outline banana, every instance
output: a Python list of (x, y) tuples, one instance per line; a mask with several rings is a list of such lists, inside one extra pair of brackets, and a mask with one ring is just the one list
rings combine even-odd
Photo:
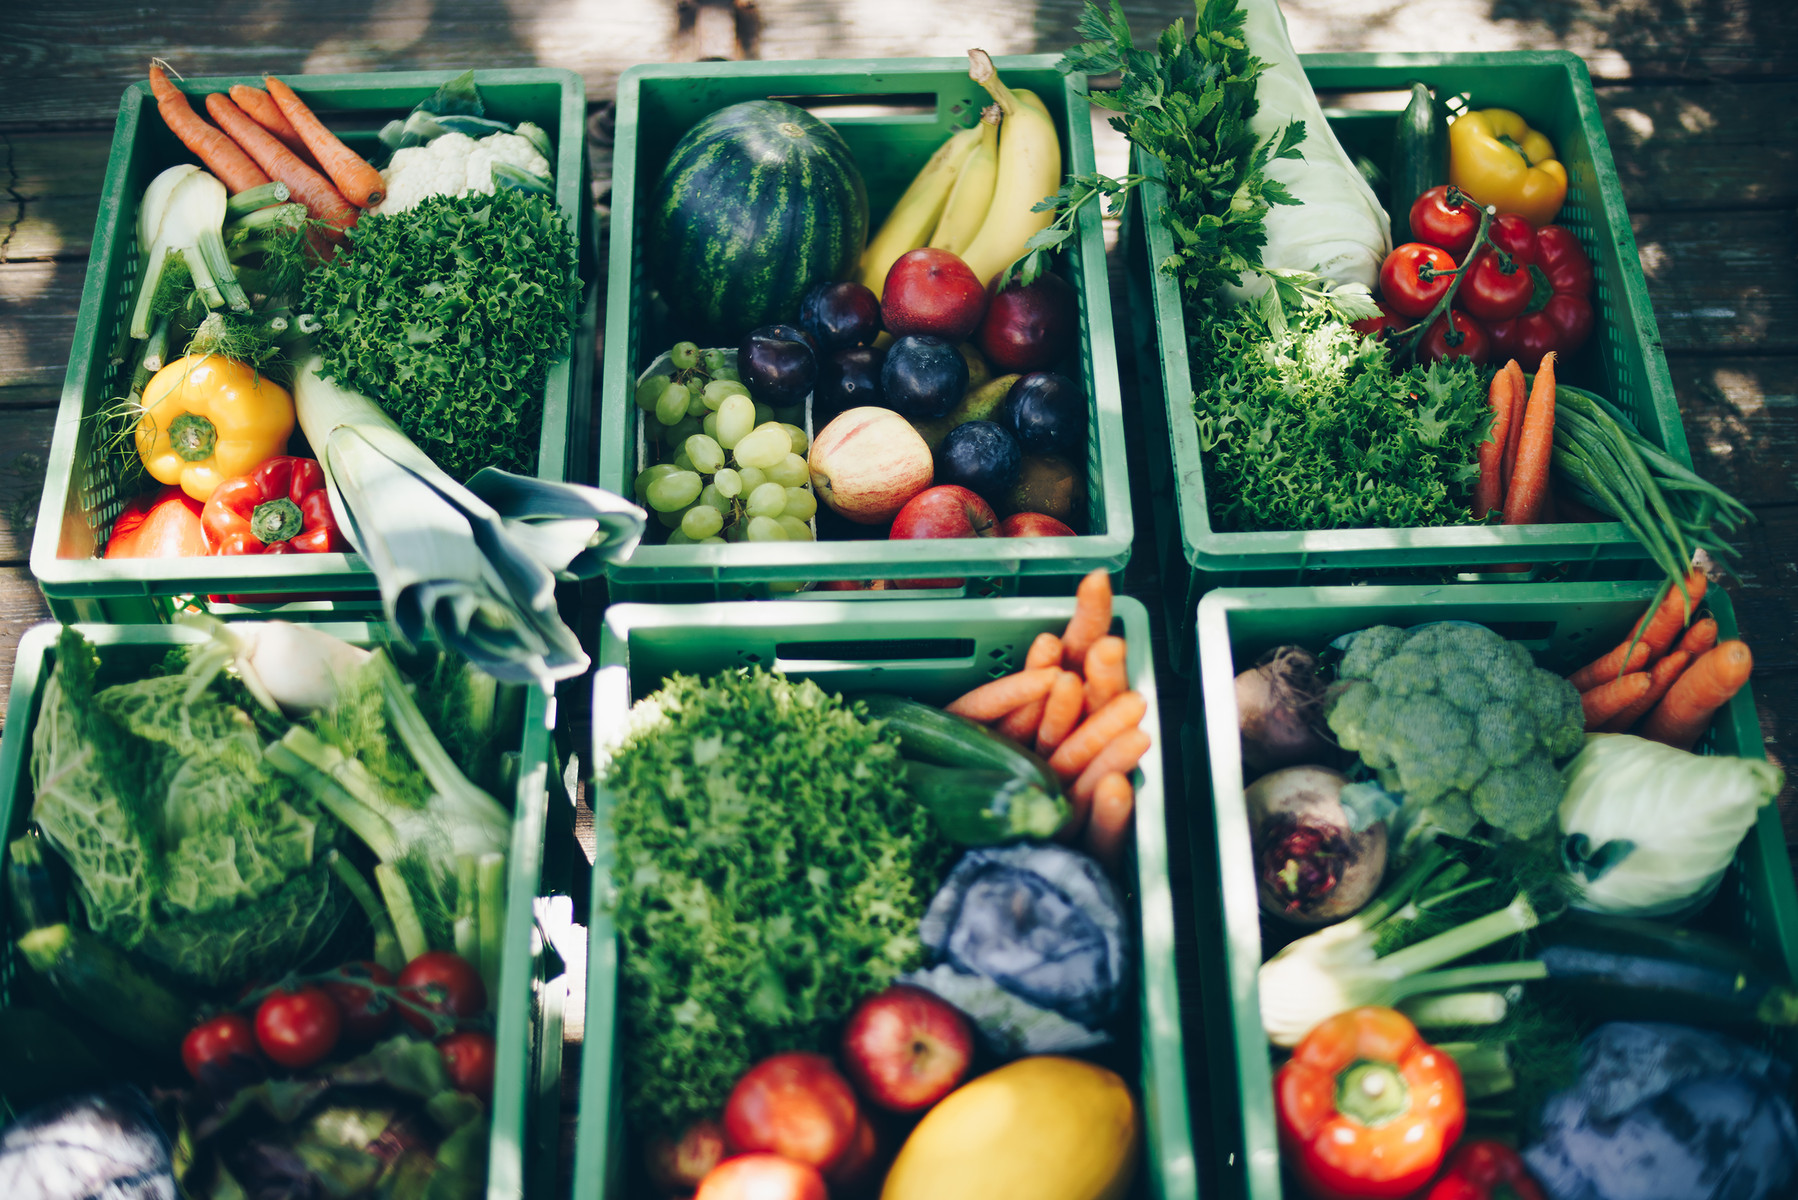
[(927, 245), (959, 255), (973, 242), (990, 209), (998, 174), (998, 143), (1001, 111), (996, 104), (984, 109), (979, 127), (982, 138), (963, 166), (950, 193), (941, 219)]
[(889, 268), (902, 255), (925, 244), (938, 222), (963, 165), (981, 142), (981, 133), (978, 127), (955, 132), (931, 157), (906, 188), (876, 235), (868, 243), (858, 264), (857, 279), (880, 297)]
[(961, 257), (984, 283), (1024, 255), (1027, 238), (1050, 225), (1053, 213), (1032, 211), (1034, 205), (1058, 191), (1062, 174), (1059, 138), (1054, 124), (1041, 100), (1025, 90), (1011, 91), (1000, 80), (986, 51), (970, 50), (970, 76), (990, 93), (1002, 111), (997, 176), (993, 198), (984, 223)]

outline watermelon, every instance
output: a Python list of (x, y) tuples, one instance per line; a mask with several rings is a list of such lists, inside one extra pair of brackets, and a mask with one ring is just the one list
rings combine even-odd
[(865, 184), (846, 143), (834, 129), (798, 107), (780, 101), (756, 100), (731, 105), (704, 118), (678, 140), (657, 184), (650, 209), (646, 264), (685, 337), (709, 336), (730, 345), (756, 326), (795, 321), (801, 296), (814, 283), (850, 278), (866, 242), (869, 214)]

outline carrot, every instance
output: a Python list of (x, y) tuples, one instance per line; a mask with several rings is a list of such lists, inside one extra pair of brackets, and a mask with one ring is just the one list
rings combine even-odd
[(1064, 781), (1076, 779), (1115, 737), (1140, 723), (1146, 713), (1146, 703), (1139, 693), (1128, 691), (1114, 698), (1105, 707), (1089, 716), (1056, 749), (1050, 758), (1049, 764)]
[(353, 203), (364, 208), (376, 206), (385, 198), (385, 183), (378, 171), (335, 136), (288, 85), (274, 76), (265, 76), (265, 86), (282, 113), (342, 194)]
[(1090, 573), (1077, 587), (1075, 612), (1062, 636), (1063, 648), (1062, 664), (1066, 670), (1083, 671), (1086, 653), (1098, 639), (1108, 633), (1112, 618), (1112, 590), (1109, 575), (1101, 568)]
[(288, 185), (294, 201), (302, 203), (310, 216), (342, 229), (355, 224), (360, 212), (347, 203), (328, 180), (303, 162), (273, 135), (252, 120), (224, 93), (211, 93), (206, 100), (208, 110), (225, 130), (269, 173)]
[(1149, 734), (1140, 728), (1129, 728), (1113, 738), (1082, 772), (1067, 791), (1087, 803), (1091, 800), (1100, 779), (1113, 772), (1127, 773), (1135, 769), (1152, 744)]
[(970, 691), (947, 706), (946, 711), (982, 722), (994, 721), (1033, 700), (1046, 696), (1062, 672), (1056, 667), (1017, 672), (992, 681)]
[(1626, 733), (1658, 703), (1695, 657), (1683, 649), (1676, 649), (1655, 663), (1650, 672), (1650, 687), (1645, 694), (1599, 728), (1599, 732)]
[(1535, 378), (1523, 419), (1524, 427), (1518, 450), (1516, 463), (1504, 505), (1504, 523), (1508, 525), (1531, 524), (1540, 520), (1548, 487), (1555, 421), (1555, 354), (1551, 351), (1544, 356)]
[(1720, 643), (1696, 659), (1649, 714), (1639, 731), (1641, 736), (1682, 749), (1690, 749), (1708, 727), (1715, 713), (1734, 696), (1747, 681), (1752, 671), (1752, 655), (1747, 645), (1738, 639)]
[(1503, 463), (1515, 407), (1512, 378), (1506, 370), (1500, 370), (1494, 375), (1489, 392), (1489, 402), (1493, 416), (1488, 439), (1478, 444), (1477, 454), (1480, 473), (1474, 493), (1473, 516), (1483, 519), (1491, 510), (1503, 508)]
[[(1641, 669), (1670, 649), (1684, 628), (1692, 610), (1687, 607), (1687, 592), (1694, 608), (1704, 596), (1708, 581), (1702, 571), (1694, 569), (1687, 575), (1685, 591), (1667, 584), (1659, 603), (1646, 612), (1623, 641), (1605, 655), (1572, 674), (1568, 679), (1582, 693), (1625, 672)], [(1636, 652), (1636, 646), (1647, 646), (1647, 658), (1642, 658)]]
[(1584, 714), (1584, 727), (1589, 732), (1598, 730), (1648, 693), (1652, 685), (1651, 675), (1645, 671), (1636, 671), (1599, 685), (1581, 694), (1581, 701)]
[(1718, 626), (1715, 619), (1708, 617), (1694, 623), (1686, 632), (1679, 645), (1678, 649), (1695, 657), (1709, 650), (1718, 642)]
[(318, 165), (303, 141), (277, 105), (266, 92), (245, 84), (233, 84), (229, 90), (229, 96), (245, 113), (275, 136), (308, 165), (316, 169)]
[[(1047, 697), (1029, 702), (1007, 714), (995, 728), (1000, 734), (1026, 747), (1034, 743), (1047, 703)], [(1047, 632), (1038, 635), (1027, 652), (1024, 666), (1026, 670), (1056, 666), (1061, 661), (1061, 640), (1055, 635)]]
[(1523, 430), (1523, 422), (1528, 391), (1525, 377), (1521, 367), (1515, 359), (1510, 359), (1503, 370), (1512, 381), (1513, 411), (1501, 471), (1501, 498), (1508, 496)]
[(228, 189), (233, 194), (269, 183), (270, 179), (231, 138), (209, 124), (194, 111), (187, 96), (170, 81), (161, 64), (153, 59), (149, 69), (149, 78), (160, 114), (168, 127)]
[(1085, 850), (1114, 874), (1121, 870), (1130, 823), (1134, 807), (1134, 789), (1125, 774), (1113, 772), (1103, 777), (1095, 787), (1087, 826), (1084, 832), (1083, 843)]
[(1126, 667), (1127, 644), (1124, 638), (1108, 635), (1099, 639), (1088, 652), (1085, 664), (1086, 686), (1086, 704), (1088, 711), (1097, 711), (1116, 696), (1129, 689)]
[(1036, 739), (1035, 750), (1037, 754), (1047, 757), (1079, 723), (1084, 707), (1084, 686), (1079, 674), (1069, 671), (1063, 671), (1050, 690)]

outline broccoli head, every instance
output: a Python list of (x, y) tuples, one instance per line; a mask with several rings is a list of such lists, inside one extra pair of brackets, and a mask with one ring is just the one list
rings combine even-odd
[(1513, 836), (1528, 839), (1542, 832), (1554, 818), (1561, 794), (1554, 762), (1577, 753), (1583, 743), (1584, 725), (1579, 694), (1567, 680), (1535, 666), (1527, 650), (1481, 625), (1443, 621), (1408, 630), (1379, 625), (1353, 635), (1337, 668), (1341, 681), (1326, 711), (1326, 720), (1342, 747), (1356, 752), (1387, 790), (1403, 799), (1408, 818), (1454, 829), (1469, 824), (1468, 813)]

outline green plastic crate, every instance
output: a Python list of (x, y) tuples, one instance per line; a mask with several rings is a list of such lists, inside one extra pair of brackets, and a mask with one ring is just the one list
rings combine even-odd
[[(628, 496), (638, 470), (634, 385), (638, 372), (687, 332), (662, 326), (647, 304), (643, 244), (653, 189), (674, 142), (703, 116), (738, 101), (772, 97), (815, 108), (848, 142), (868, 187), (873, 231), (919, 168), (954, 130), (972, 125), (991, 98), (968, 77), (966, 59), (875, 59), (804, 62), (712, 62), (636, 66), (624, 73), (618, 85), (611, 253), (603, 378), (598, 483)], [(1125, 465), (1123, 425), (1100, 214), (1084, 209), (1062, 264), (1080, 299), (1079, 372), (1092, 416), (1087, 443), (1088, 533), (1077, 537), (888, 541), (875, 529), (866, 540), (708, 546), (645, 545), (607, 572), (615, 600), (698, 601), (766, 594), (769, 581), (794, 585), (823, 581), (963, 577), (969, 593), (1016, 591), (1021, 577), (1061, 576), (1059, 591), (1071, 590), (1073, 578), (1099, 568), (1118, 571), (1128, 559), (1134, 531)], [(996, 58), (997, 69), (1009, 86), (1032, 89), (1044, 100), (1060, 131), (1067, 170), (1093, 171), (1093, 146), (1084, 78), (1054, 71), (1055, 55)]]
[[(754, 665), (812, 679), (834, 691), (877, 688), (940, 704), (989, 679), (1019, 669), (1036, 634), (1062, 631), (1074, 608), (1069, 598), (1002, 598), (977, 600), (887, 601), (875, 607), (844, 601), (742, 603), (681, 606), (617, 605), (608, 610), (601, 635), (592, 714), (598, 740), (622, 726), (631, 702), (651, 692), (672, 672), (705, 674)], [(1132, 1195), (1167, 1200), (1197, 1196), (1195, 1151), (1189, 1125), (1166, 839), (1164, 778), (1160, 753), (1151, 752), (1136, 773), (1137, 809), (1126, 901), (1134, 905), (1141, 1071), (1131, 1083), (1143, 1107), (1146, 1154)], [(589, 938), (587, 1001), (573, 1195), (590, 1200), (623, 1198), (640, 1147), (627, 1139), (621, 1114), (617, 1024), (618, 944), (611, 913), (611, 798), (602, 786), (594, 792), (596, 845)], [(1144, 728), (1161, 743), (1147, 612), (1132, 598), (1115, 601), (1116, 625), (1129, 642), (1128, 678), (1149, 703)]]
[[(29, 563), (58, 619), (103, 622), (163, 621), (173, 609), (167, 598), (181, 595), (366, 593), (360, 604), (311, 601), (310, 607), (379, 615), (375, 579), (359, 554), (103, 560), (97, 557), (126, 498), (115, 475), (92, 462), (93, 416), (127, 390), (130, 364), (111, 361), (130, 311), (129, 288), (139, 269), (136, 223), (139, 197), (152, 178), (170, 165), (193, 159), (160, 119), (147, 81), (128, 86), (121, 100)], [(538, 123), (554, 140), (557, 206), (581, 238), (584, 302), (571, 333), (571, 353), (548, 374), (538, 465), (540, 478), (586, 480), (599, 271), (585, 171), (585, 90), (580, 76), (564, 69), (532, 68), (475, 72), (475, 80), (493, 117)], [(387, 120), (402, 116), (456, 72), (286, 76), (297, 92), (346, 143), (366, 154), (377, 153), (376, 133)], [(260, 76), (195, 78), (178, 84), (196, 98), (241, 83), (261, 87)]]
[[(538, 927), (536, 915), (550, 802), (551, 736), (555, 703), (536, 690), (526, 692), (512, 840), (508, 855), (505, 930), (495, 1034), (497, 1046), (486, 1200), (513, 1200), (549, 1194), (554, 1180), (566, 974)], [(9, 843), (26, 828), (34, 792), (30, 772), (32, 734), (43, 688), (52, 670), (60, 625), (46, 622), (27, 631), (19, 643), (0, 754), (0, 827)], [(203, 641), (203, 633), (180, 625), (83, 625), (76, 627), (99, 650), (103, 672), (148, 669), (175, 646)], [(0, 1007), (11, 1003), (18, 965), (10, 936), (0, 943)], [(378, 626), (342, 622), (319, 627), (355, 644), (372, 645), (382, 636)], [(7, 898), (0, 892), (0, 928), (7, 926)]]
[[(1268, 1047), (1260, 1017), (1256, 975), (1263, 958), (1260, 915), (1244, 796), (1234, 676), (1273, 646), (1295, 642), (1317, 651), (1337, 636), (1376, 624), (1407, 626), (1444, 619), (1478, 621), (1527, 646), (1542, 667), (1564, 673), (1584, 664), (1624, 638), (1656, 592), (1655, 582), (1224, 589), (1209, 592), (1197, 608), (1200, 665), (1192, 712), (1203, 712), (1203, 746), (1196, 728), (1187, 737), (1195, 901), (1201, 971), (1201, 1005), (1208, 1014), (1204, 1051), (1210, 1078), (1194, 1093), (1211, 1095), (1210, 1112), (1195, 1114), (1195, 1128), (1212, 1131), (1223, 1173), (1210, 1195), (1267, 1200), (1300, 1193), (1282, 1189)], [(1770, 803), (1741, 846), (1717, 896), (1697, 921), (1748, 946), (1798, 979), (1798, 900), (1778, 814)], [(1724, 709), (1699, 748), (1701, 752), (1764, 758), (1763, 744), (1749, 689), (1743, 689)], [(1724, 639), (1738, 632), (1727, 596), (1715, 588), (1704, 599)], [(1798, 1037), (1787, 1031), (1762, 1043), (1788, 1059), (1798, 1060)]]
[[(1594, 578), (1639, 577), (1647, 554), (1620, 524), (1338, 530), (1315, 532), (1222, 532), (1212, 527), (1192, 399), (1192, 374), (1177, 283), (1154, 267), (1172, 253), (1171, 234), (1158, 218), (1159, 198), (1150, 190), (1146, 203), (1132, 203), (1125, 230), (1132, 244), (1127, 261), (1157, 554), (1162, 569), (1176, 664), (1190, 667), (1192, 619), (1199, 596), (1210, 587), (1342, 582), (1349, 579), (1439, 579), (1486, 564), (1558, 564)], [(1323, 99), (1333, 128), (1350, 154), (1386, 164), (1397, 111), (1331, 107), (1331, 93), (1396, 92), (1419, 80), (1443, 95), (1458, 95), (1476, 108), (1513, 107), (1549, 136), (1570, 173), (1569, 195), (1557, 221), (1574, 232), (1594, 263), (1595, 331), (1584, 347), (1560, 363), (1562, 381), (1592, 388), (1629, 412), (1644, 435), (1687, 464), (1687, 445), (1623, 197), (1587, 70), (1581, 58), (1566, 52), (1507, 52), (1475, 54), (1326, 54), (1301, 56), (1308, 78)], [(1136, 169), (1159, 179), (1160, 161), (1136, 152)]]

